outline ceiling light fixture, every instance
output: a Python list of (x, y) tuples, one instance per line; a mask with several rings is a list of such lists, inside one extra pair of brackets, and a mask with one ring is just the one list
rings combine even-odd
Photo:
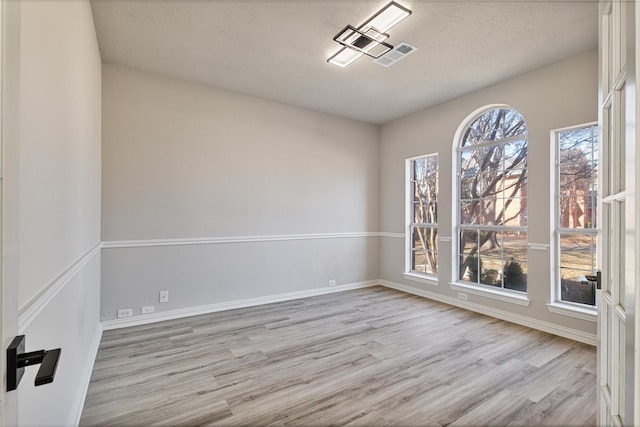
[(339, 50), (326, 61), (344, 68), (365, 54), (375, 59), (380, 57), (392, 49), (394, 47), (384, 41), (390, 37), (386, 32), (398, 23), (411, 14), (411, 10), (401, 5), (394, 1), (392, 1), (385, 6), (362, 24), (358, 28), (348, 25), (336, 35), (333, 39), (344, 47)]
[(348, 25), (334, 37), (334, 40), (346, 47), (366, 54), (374, 58), (377, 58), (394, 47), (384, 42), (389, 36), (388, 34), (380, 33), (373, 28), (371, 28), (365, 32), (356, 29), (350, 25)]
[(392, 1), (375, 14), (367, 21), (363, 25), (363, 27), (372, 27), (381, 32), (386, 32), (398, 23), (411, 14), (411, 10), (393, 1)]
[(344, 47), (326, 61), (330, 63), (337, 65), (341, 67), (345, 67), (352, 63), (363, 55), (363, 53), (349, 48)]

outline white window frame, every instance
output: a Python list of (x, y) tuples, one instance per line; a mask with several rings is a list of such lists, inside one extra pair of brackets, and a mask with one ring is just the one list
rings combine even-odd
[[(463, 281), (458, 278), (460, 258), (459, 237), (461, 230), (465, 228), (493, 228), (489, 226), (465, 226), (460, 224), (460, 202), (459, 198), (460, 186), (461, 152), (465, 150), (461, 147), (463, 135), (467, 129), (477, 118), (490, 111), (502, 108), (520, 112), (513, 107), (505, 104), (494, 104), (481, 107), (468, 116), (461, 124), (456, 132), (452, 146), (453, 173), (452, 198), (452, 237), (454, 241), (451, 246), (452, 250), (452, 266), (450, 288), (458, 292), (458, 297), (466, 300), (466, 293), (474, 294), (523, 306), (529, 306), (528, 290), (523, 292)], [(507, 143), (511, 140), (517, 140), (526, 139), (528, 145), (528, 130), (524, 134), (513, 138), (506, 138), (502, 140), (482, 145), (484, 146), (499, 145)], [(528, 226), (524, 227), (517, 227), (522, 231), (526, 231), (529, 239)], [(519, 231), (512, 227), (509, 227), (508, 231)]]
[[(419, 224), (413, 222), (414, 217), (413, 190), (413, 162), (422, 159), (435, 158), (438, 166), (438, 175), (440, 170), (439, 161), (439, 153), (430, 153), (430, 154), (407, 158), (405, 161), (405, 267), (403, 275), (407, 279), (438, 286), (439, 259), (440, 261), (439, 244), (436, 252), (437, 262), (436, 260), (437, 270), (435, 274), (424, 273), (416, 271), (412, 269), (413, 234), (412, 232), (414, 227), (429, 227), (438, 229), (438, 223)], [(439, 201), (439, 187), (436, 190), (436, 201)]]
[[(577, 230), (562, 228), (560, 222), (560, 188), (559, 183), (560, 175), (560, 134), (576, 129), (598, 126), (598, 122), (591, 122), (557, 129), (551, 131), (551, 146), (553, 150), (551, 169), (551, 194), (553, 194), (552, 209), (552, 229), (553, 241), (551, 259), (551, 272), (550, 301), (547, 306), (551, 312), (594, 322), (597, 321), (597, 307), (568, 301), (561, 300), (561, 276), (560, 272), (561, 256), (561, 236), (568, 234), (592, 235), (598, 238), (598, 246), (600, 243), (601, 231), (599, 227), (591, 229), (581, 229)], [(598, 185), (598, 193), (597, 208), (599, 213), (601, 208), (600, 191), (600, 185)], [(603, 155), (599, 151), (599, 156)]]

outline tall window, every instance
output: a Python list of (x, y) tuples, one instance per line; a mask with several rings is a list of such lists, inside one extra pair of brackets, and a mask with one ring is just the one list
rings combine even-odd
[(556, 132), (556, 186), (557, 196), (556, 200), (557, 238), (557, 282), (560, 288), (556, 291), (560, 301), (595, 306), (595, 290), (593, 285), (587, 281), (585, 276), (595, 274), (596, 269), (597, 227), (597, 206), (598, 200), (597, 185), (598, 163), (598, 125), (590, 125)]
[(458, 280), (484, 286), (527, 292), (527, 128), (524, 118), (515, 110), (505, 107), (501, 107), (486, 111), (476, 117), (464, 131), (458, 146), (458, 157), (457, 231), (458, 235), (457, 252)]
[(408, 247), (407, 272), (428, 275), (437, 275), (438, 248), (437, 235), (438, 235), (437, 216), (438, 176), (438, 156), (435, 154), (407, 160), (408, 194), (408, 224), (409, 232), (407, 236)]

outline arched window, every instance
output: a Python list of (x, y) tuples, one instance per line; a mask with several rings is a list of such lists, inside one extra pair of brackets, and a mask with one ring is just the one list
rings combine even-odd
[(457, 281), (518, 291), (526, 293), (527, 279), (527, 127), (523, 116), (513, 109), (503, 106), (490, 108), (472, 116), (460, 133), (457, 149), (457, 246)]

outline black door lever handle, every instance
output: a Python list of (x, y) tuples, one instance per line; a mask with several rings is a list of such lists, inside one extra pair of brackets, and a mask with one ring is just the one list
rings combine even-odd
[(54, 378), (61, 352), (60, 348), (46, 351), (41, 363), (35, 379), (35, 386), (39, 386), (53, 382)]
[(7, 349), (7, 391), (11, 391), (16, 389), (24, 373), (24, 367), (40, 364), (41, 365), (36, 375), (35, 382), (35, 387), (53, 382), (58, 363), (61, 353), (61, 349), (47, 350), (42, 350), (26, 353), (25, 351), (26, 340), (24, 335), (20, 335), (15, 337)]
[(602, 277), (601, 272), (602, 271), (598, 270), (595, 275), (590, 275), (586, 276), (586, 279), (590, 282), (591, 282), (595, 283), (596, 287), (596, 289), (600, 290), (601, 289), (602, 281)]

